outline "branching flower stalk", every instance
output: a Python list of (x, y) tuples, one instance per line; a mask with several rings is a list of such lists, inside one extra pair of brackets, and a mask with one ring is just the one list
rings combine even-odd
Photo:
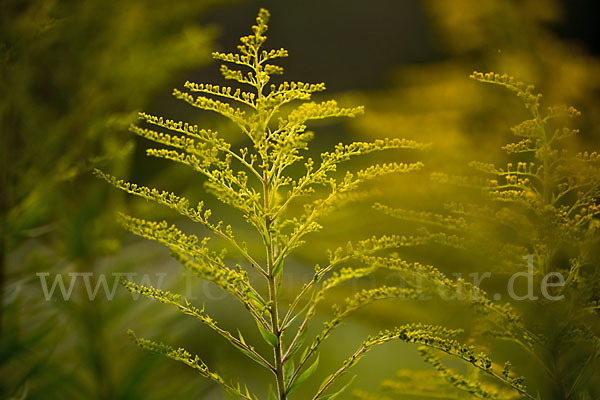
[[(504, 203), (521, 221), (529, 221), (534, 228), (523, 242), (533, 256), (534, 274), (538, 282), (549, 274), (560, 274), (562, 281), (552, 292), (558, 302), (568, 306), (562, 311), (564, 316), (552, 315), (556, 319), (569, 321), (554, 332), (538, 339), (536, 348), (526, 348), (537, 360), (546, 361), (545, 369), (551, 381), (556, 399), (593, 396), (580, 377), (594, 373), (600, 351), (597, 328), (593, 322), (597, 316), (590, 307), (595, 307), (598, 296), (597, 280), (599, 264), (592, 253), (599, 240), (600, 194), (600, 159), (596, 152), (572, 154), (565, 143), (580, 132), (562, 124), (580, 115), (577, 109), (563, 105), (548, 107), (545, 112), (540, 105), (541, 94), (535, 93), (532, 85), (526, 85), (505, 74), (473, 72), (471, 78), (481, 82), (505, 87), (521, 98), (532, 118), (512, 128), (512, 132), (520, 139), (502, 147), (516, 162), (508, 163), (505, 169), (488, 164), (476, 163), (471, 164), (489, 176), (484, 187), (491, 200)], [(576, 347), (585, 348), (587, 355), (573, 362), (570, 368), (577, 372), (571, 377), (565, 376), (559, 364), (577, 353)], [(556, 261), (565, 255), (569, 257), (568, 262)], [(541, 303), (548, 309), (553, 305)], [(509, 221), (518, 219), (511, 215)]]
[[(378, 151), (394, 149), (424, 149), (425, 145), (406, 139), (387, 139), (338, 145), (331, 151), (322, 153), (320, 163), (304, 155), (313, 136), (305, 124), (312, 120), (336, 117), (353, 117), (363, 112), (363, 107), (342, 108), (333, 100), (318, 103), (310, 101), (312, 94), (326, 89), (324, 83), (283, 82), (277, 85), (271, 83), (272, 76), (283, 74), (283, 69), (271, 61), (289, 55), (285, 49), (264, 50), (269, 13), (261, 8), (251, 35), (242, 37), (237, 53), (213, 53), (214, 58), (242, 69), (232, 69), (226, 65), (220, 66), (224, 78), (236, 82), (237, 87), (185, 82), (186, 93), (175, 89), (173, 95), (196, 108), (217, 113), (231, 121), (247, 137), (248, 147), (235, 148), (217, 133), (186, 122), (140, 113), (140, 120), (151, 128), (132, 126), (131, 132), (167, 147), (147, 150), (149, 156), (170, 160), (186, 165), (204, 176), (206, 189), (226, 205), (241, 211), (244, 220), (259, 233), (265, 255), (251, 254), (246, 244), (237, 238), (232, 226), (221, 221), (213, 222), (211, 211), (176, 194), (123, 181), (101, 171), (96, 174), (123, 191), (168, 207), (192, 221), (202, 225), (214, 236), (224, 240), (245, 259), (244, 264), (232, 266), (224, 250), (215, 250), (209, 246), (210, 237), (201, 238), (186, 234), (165, 222), (148, 221), (124, 215), (120, 217), (123, 226), (136, 235), (163, 243), (184, 267), (202, 279), (212, 282), (239, 301), (255, 321), (261, 336), (272, 350), (272, 356), (263, 355), (240, 334), (235, 335), (222, 328), (203, 308), (196, 307), (180, 295), (126, 281), (122, 284), (131, 291), (172, 306), (206, 325), (271, 374), (276, 392), (270, 392), (270, 398), (284, 400), (317, 370), (319, 362), (318, 348), (349, 313), (377, 300), (414, 297), (417, 293), (410, 289), (383, 287), (361, 292), (346, 300), (345, 307), (334, 307), (334, 317), (308, 345), (304, 344), (308, 325), (328, 290), (345, 282), (366, 276), (381, 268), (404, 270), (415, 269), (452, 287), (451, 282), (436, 274), (436, 270), (416, 264), (394, 262), (375, 256), (379, 251), (422, 243), (429, 238), (398, 236), (373, 237), (330, 252), (327, 267), (316, 267), (314, 276), (298, 292), (286, 309), (282, 303), (279, 291), (287, 259), (303, 245), (308, 235), (321, 229), (320, 220), (327, 213), (356, 197), (353, 193), (363, 182), (394, 173), (407, 173), (422, 168), (421, 162), (377, 164), (341, 176), (337, 174), (340, 164), (356, 156)], [(332, 385), (373, 346), (395, 340), (417, 343), (452, 353), (460, 350), (473, 363), (481, 363), (483, 358), (473, 355), (474, 349), (459, 344), (454, 337), (457, 332), (430, 325), (408, 324), (391, 331), (384, 331), (370, 339), (336, 372), (324, 380), (313, 399), (334, 399), (349, 385), (331, 394)], [(186, 364), (240, 399), (259, 399), (245, 386), (225, 380), (202, 361), (182, 348), (176, 349), (164, 344), (141, 338), (130, 332), (132, 339), (140, 346)], [(288, 167), (304, 162), (304, 172), (298, 176), (288, 175)], [(305, 212), (298, 214), (288, 210), (291, 202), (303, 202)], [(361, 263), (365, 267), (337, 269), (345, 262)], [(254, 269), (258, 276), (250, 279), (249, 269)], [(254, 279), (262, 279), (266, 285), (257, 285)], [(490, 372), (491, 362), (481, 366)], [(293, 109), (291, 102), (302, 102)]]
[[(447, 213), (395, 209), (378, 203), (374, 207), (387, 215), (403, 220), (422, 223), (430, 229), (458, 236), (460, 246), (451, 245), (479, 260), (481, 254), (489, 258), (489, 265), (500, 274), (521, 269), (524, 256), (530, 260), (532, 271), (531, 279), (543, 284), (548, 274), (560, 275), (562, 280), (552, 290), (553, 301), (544, 301), (537, 296), (529, 299), (540, 301), (528, 304), (534, 311), (536, 324), (523, 322), (519, 314), (527, 315), (506, 305), (502, 307), (482, 296), (475, 303), (482, 317), (482, 333), (501, 340), (515, 342), (545, 375), (548, 398), (564, 399), (593, 397), (593, 389), (584, 381), (593, 379), (600, 354), (600, 342), (596, 324), (598, 261), (592, 254), (599, 241), (600, 193), (600, 158), (596, 152), (585, 152), (572, 156), (564, 142), (579, 132), (562, 124), (580, 113), (571, 106), (550, 106), (544, 113), (540, 105), (541, 94), (535, 94), (533, 85), (527, 85), (505, 74), (474, 72), (470, 77), (477, 81), (507, 88), (521, 98), (531, 118), (511, 128), (517, 140), (502, 147), (512, 160), (502, 167), (479, 161), (469, 164), (481, 174), (475, 177), (449, 176), (442, 172), (432, 175), (435, 181), (481, 190), (485, 198), (481, 203), (446, 204)], [(422, 354), (447, 383), (478, 398), (505, 398), (491, 393), (483, 387), (485, 381), (460, 376), (449, 369), (427, 349)], [(509, 239), (496, 236), (494, 242), (487, 239), (492, 231), (488, 226), (501, 227), (515, 233)], [(552, 331), (544, 331), (538, 326), (545, 316), (551, 318)], [(491, 376), (504, 385), (508, 382), (504, 373), (500, 375), (494, 372)], [(530, 399), (528, 394), (518, 389), (519, 394)], [(566, 364), (573, 374), (565, 374)], [(436, 387), (440, 382), (431, 381), (431, 387)], [(406, 388), (410, 391), (411, 385), (399, 385)], [(411, 375), (408, 371), (402, 378)]]

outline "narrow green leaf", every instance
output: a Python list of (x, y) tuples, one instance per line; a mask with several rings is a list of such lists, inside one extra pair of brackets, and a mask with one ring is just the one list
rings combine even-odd
[(312, 302), (307, 302), (304, 307), (290, 318), (282, 329), (285, 330), (292, 324), (294, 320), (306, 310), (311, 303)]
[(255, 302), (259, 309), (265, 307), (266, 305), (266, 303), (258, 296), (251, 291), (250, 291), (247, 293), (251, 300)]
[(288, 386), (295, 370), (295, 364), (293, 360), (294, 359), (288, 359), (284, 364), (284, 380), (286, 387)]
[(279, 278), (280, 275), (283, 269), (284, 260), (285, 258), (284, 257), (280, 257), (279, 261), (276, 264), (273, 269), (272, 274), (274, 276), (278, 278)]
[(333, 376), (333, 374), (328, 375), (325, 379), (324, 379), (319, 388), (319, 390), (320, 392), (327, 383)]
[(318, 399), (325, 400), (332, 400), (336, 398), (348, 388), (353, 382), (356, 377), (356, 375), (351, 378), (349, 382), (336, 392), (332, 394), (319, 396)]
[(317, 357), (313, 364), (300, 375), (298, 377), (287, 391), (287, 394), (291, 393), (293, 389), (294, 389), (308, 379), (316, 370), (318, 366), (319, 362), (319, 355), (317, 355)]
[(307, 346), (303, 351), (300, 357), (300, 359), (304, 359), (306, 356), (311, 346)]
[(268, 369), (272, 369), (263, 360), (258, 357), (253, 353), (249, 351), (245, 348), (234, 342), (230, 340), (231, 343), (239, 350), (244, 354), (261, 365)]
[(238, 332), (239, 338), (242, 344), (243, 343), (245, 346), (246, 344), (246, 343), (240, 330), (238, 328)]
[(305, 340), (307, 330), (305, 329), (304, 329), (292, 347), (289, 351), (288, 358), (291, 358), (295, 353), (302, 345), (304, 342), (304, 338)]
[(278, 339), (276, 335), (270, 331), (268, 330), (258, 322), (257, 321), (257, 325), (262, 337), (267, 343), (273, 347), (277, 347), (278, 343)]

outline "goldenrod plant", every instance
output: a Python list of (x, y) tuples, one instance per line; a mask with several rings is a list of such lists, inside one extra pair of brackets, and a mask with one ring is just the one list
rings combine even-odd
[[(478, 331), (473, 332), (479, 342), (485, 337), (493, 339), (492, 348), (501, 349), (495, 339), (517, 345), (523, 354), (517, 370), (542, 371), (531, 375), (538, 398), (551, 399), (594, 398), (598, 396), (598, 357), (600, 353), (598, 306), (599, 243), (600, 159), (596, 152), (570, 153), (569, 140), (579, 132), (569, 127), (568, 121), (580, 113), (572, 107), (553, 106), (544, 111), (540, 105), (541, 95), (534, 92), (534, 88), (507, 75), (474, 72), (471, 76), (474, 80), (507, 88), (522, 100), (530, 118), (511, 129), (517, 140), (502, 147), (510, 159), (505, 168), (479, 161), (469, 164), (483, 175), (468, 177), (434, 173), (434, 181), (482, 191), (485, 200), (472, 203), (449, 203), (445, 214), (393, 208), (378, 204), (376, 208), (391, 216), (426, 224), (431, 231), (450, 232), (460, 238), (458, 248), (480, 263), (478, 273), (488, 273), (488, 279), (506, 284), (506, 289), (495, 294), (493, 298), (512, 298), (514, 319), (498, 318), (498, 314), (484, 313), (478, 320)], [(427, 387), (432, 388), (444, 381), (458, 389), (463, 389), (480, 398), (508, 398), (504, 396), (484, 397), (480, 380), (460, 377), (425, 350), (421, 355), (441, 374)], [(393, 392), (407, 394), (423, 381), (422, 377), (403, 370), (399, 379), (383, 383)]]
[[(308, 341), (308, 329), (319, 303), (328, 296), (330, 290), (352, 280), (367, 276), (380, 269), (415, 272), (452, 290), (457, 286), (432, 267), (376, 256), (378, 252), (421, 243), (432, 238), (417, 236), (389, 236), (373, 237), (330, 252), (324, 266), (316, 266), (313, 276), (284, 305), (280, 286), (295, 252), (302, 251), (310, 234), (320, 230), (323, 216), (351, 199), (362, 183), (390, 174), (406, 173), (423, 168), (420, 162), (375, 164), (354, 172), (340, 171), (342, 163), (358, 155), (390, 149), (423, 149), (425, 145), (406, 139), (387, 139), (336, 145), (333, 151), (323, 152), (318, 162), (304, 155), (314, 134), (305, 125), (312, 120), (337, 117), (353, 117), (364, 112), (362, 107), (343, 108), (334, 100), (310, 102), (312, 94), (326, 90), (323, 83), (284, 82), (276, 84), (270, 81), (284, 70), (271, 62), (288, 55), (286, 49), (264, 50), (269, 13), (261, 8), (250, 35), (242, 37), (237, 53), (213, 53), (214, 59), (228, 63), (220, 66), (224, 78), (236, 82), (233, 87), (186, 82), (184, 91), (175, 89), (172, 95), (196, 108), (217, 113), (231, 121), (246, 139), (247, 145), (233, 146), (215, 131), (203, 129), (193, 124), (140, 112), (141, 126), (131, 126), (131, 132), (166, 147), (147, 149), (147, 155), (184, 164), (204, 176), (206, 190), (227, 206), (237, 210), (245, 222), (256, 230), (263, 250), (259, 253), (238, 237), (232, 223), (213, 219), (211, 210), (173, 193), (124, 181), (99, 170), (98, 175), (119, 189), (165, 206), (203, 227), (211, 235), (203, 238), (188, 234), (164, 221), (150, 221), (126, 215), (119, 216), (123, 226), (136, 235), (163, 243), (181, 264), (200, 278), (212, 282), (239, 302), (255, 322), (258, 331), (270, 349), (271, 355), (260, 351), (260, 344), (250, 342), (248, 332), (230, 332), (209, 315), (209, 311), (178, 294), (124, 280), (123, 285), (131, 291), (169, 305), (194, 318), (217, 333), (270, 374), (273, 389), (269, 393), (270, 398), (285, 400), (319, 368), (319, 347), (348, 314), (377, 300), (397, 298), (414, 299), (421, 295), (415, 288), (383, 286), (359, 292), (334, 309), (334, 318), (326, 322), (322, 331)], [(337, 398), (352, 380), (339, 387), (338, 380), (375, 346), (392, 341), (415, 343), (452, 355), (501, 380), (518, 392), (527, 394), (521, 379), (494, 371), (489, 357), (456, 340), (460, 330), (419, 323), (409, 323), (371, 336), (335, 371), (325, 378), (311, 398), (315, 400)], [(131, 339), (140, 346), (186, 364), (236, 397), (247, 399), (262, 399), (243, 383), (221, 375), (197, 356), (182, 348), (143, 338), (130, 330)], [(488, 308), (495, 307), (479, 296), (477, 287), (470, 287), (473, 300)], [(210, 245), (213, 236), (227, 246), (218, 250)], [(303, 212), (293, 213), (291, 203), (303, 204)], [(244, 260), (240, 262), (227, 256), (228, 248)], [(303, 164), (303, 173), (291, 173), (298, 164)], [(360, 264), (364, 267), (340, 268), (346, 263)], [(292, 108), (290, 103), (299, 101), (300, 105)]]
[[(502, 86), (512, 91), (521, 98), (531, 117), (510, 130), (519, 139), (502, 147), (511, 159), (503, 169), (489, 163), (473, 162), (469, 165), (488, 175), (483, 187), (490, 200), (508, 205), (503, 223), (526, 225), (532, 229), (522, 231), (534, 234), (520, 239), (534, 257), (534, 271), (542, 277), (553, 272), (561, 272), (569, 285), (557, 285), (557, 294), (561, 293), (575, 283), (585, 267), (593, 267), (590, 262), (592, 243), (597, 240), (600, 190), (600, 158), (596, 152), (569, 153), (569, 138), (580, 132), (564, 123), (581, 114), (574, 107), (553, 106), (544, 111), (540, 107), (541, 94), (535, 93), (533, 85), (526, 85), (507, 75), (475, 72), (471, 77), (478, 81)], [(525, 211), (520, 210), (516, 205), (525, 207)], [(563, 263), (565, 255), (570, 262)], [(581, 294), (592, 298), (591, 293)]]
[(488, 175), (483, 188), (491, 201), (505, 205), (495, 216), (499, 223), (513, 229), (516, 238), (515, 242), (527, 250), (528, 273), (534, 288), (540, 288), (539, 292), (510, 294), (533, 302), (534, 325), (545, 327), (543, 331), (533, 333), (530, 341), (517, 341), (536, 359), (547, 374), (544, 391), (552, 393), (548, 398), (593, 398), (599, 396), (598, 379), (598, 357), (600, 353), (598, 310), (600, 261), (598, 250), (600, 239), (600, 158), (596, 152), (570, 153), (568, 143), (578, 131), (569, 127), (568, 120), (580, 114), (574, 107), (554, 106), (543, 110), (540, 104), (541, 95), (534, 92), (534, 86), (526, 85), (507, 75), (474, 72), (472, 78), (481, 82), (502, 86), (512, 91), (521, 98), (530, 115), (529, 119), (511, 129), (518, 140), (503, 147), (512, 159), (503, 169), (482, 162), (471, 165)]

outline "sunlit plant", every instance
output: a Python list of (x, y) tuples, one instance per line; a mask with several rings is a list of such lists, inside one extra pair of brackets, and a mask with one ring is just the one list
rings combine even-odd
[(477, 81), (505, 87), (520, 97), (531, 117), (511, 129), (517, 140), (502, 147), (511, 159), (504, 168), (487, 163), (475, 162), (471, 165), (487, 175), (482, 187), (490, 201), (504, 206), (494, 215), (487, 215), (515, 232), (514, 241), (504, 241), (513, 251), (519, 247), (528, 255), (534, 287), (542, 287), (542, 295), (530, 293), (520, 296), (534, 302), (534, 323), (522, 332), (505, 335), (500, 332), (498, 337), (519, 343), (545, 373), (546, 390), (558, 399), (598, 397), (599, 393), (593, 382), (599, 378), (597, 372), (600, 342), (597, 314), (600, 291), (597, 284), (600, 271), (598, 248), (600, 241), (600, 157), (597, 152), (571, 153), (569, 143), (580, 131), (569, 127), (569, 121), (580, 114), (575, 108), (562, 105), (543, 108), (540, 103), (542, 95), (535, 92), (533, 85), (527, 85), (507, 75), (474, 72), (471, 77)]
[[(502, 147), (509, 159), (505, 167), (475, 160), (469, 164), (477, 173), (472, 176), (450, 176), (442, 172), (433, 174), (434, 182), (454, 185), (458, 188), (481, 191), (482, 198), (470, 203), (447, 203), (445, 214), (407, 209), (396, 209), (378, 203), (375, 207), (390, 216), (423, 224), (431, 235), (453, 236), (457, 240), (445, 244), (467, 254), (478, 267), (487, 269), (478, 272), (504, 276), (509, 275), (508, 293), (498, 293), (498, 298), (507, 297), (526, 303), (515, 303), (509, 313), (481, 312), (477, 332), (479, 343), (484, 337), (515, 344), (529, 362), (541, 371), (542, 380), (538, 390), (538, 398), (558, 399), (593, 398), (597, 396), (598, 361), (600, 346), (597, 315), (599, 292), (598, 286), (599, 266), (598, 245), (600, 241), (600, 158), (597, 152), (571, 153), (569, 142), (578, 131), (569, 127), (568, 121), (580, 114), (574, 107), (552, 106), (544, 110), (540, 103), (542, 95), (535, 92), (535, 88), (507, 75), (475, 72), (470, 76), (474, 80), (507, 88), (521, 98), (530, 118), (511, 128), (517, 140)], [(387, 381), (382, 384), (393, 393), (402, 394), (414, 392), (415, 388), (423, 388), (421, 392), (433, 393), (445, 385), (455, 386), (448, 393), (457, 393), (456, 389), (468, 392), (479, 398), (513, 398), (494, 389), (486, 389), (490, 382), (481, 380), (477, 374), (465, 377), (448, 368), (424, 349), (421, 354), (440, 374), (401, 371), (396, 379)], [(531, 282), (516, 293), (513, 286), (516, 275)], [(525, 397), (532, 398), (526, 393), (519, 393)]]
[[(379, 251), (421, 243), (426, 238), (399, 236), (373, 237), (329, 252), (325, 265), (316, 267), (313, 277), (292, 295), (290, 304), (283, 304), (280, 292), (287, 260), (303, 248), (307, 235), (322, 229), (320, 223), (324, 215), (352, 199), (352, 194), (362, 183), (388, 174), (415, 171), (422, 167), (421, 162), (376, 164), (354, 172), (340, 173), (340, 164), (355, 156), (388, 149), (422, 149), (424, 145), (406, 139), (389, 139), (338, 145), (331, 151), (322, 153), (318, 162), (305, 155), (313, 135), (305, 125), (312, 120), (334, 117), (353, 117), (363, 112), (362, 107), (342, 108), (335, 101), (311, 102), (311, 94), (325, 90), (325, 84), (294, 82), (270, 83), (273, 76), (283, 74), (283, 69), (271, 61), (289, 55), (285, 49), (264, 50), (269, 13), (261, 8), (251, 35), (242, 37), (237, 53), (213, 53), (214, 58), (237, 67), (221, 66), (223, 78), (237, 82), (234, 87), (186, 82), (186, 92), (175, 89), (173, 95), (196, 108), (215, 112), (231, 121), (245, 137), (248, 145), (236, 147), (226, 141), (216, 132), (188, 123), (142, 113), (139, 117), (146, 126), (131, 126), (131, 132), (170, 148), (148, 149), (146, 154), (187, 165), (205, 177), (205, 189), (227, 206), (239, 210), (245, 222), (258, 231), (263, 254), (255, 254), (238, 236), (231, 225), (211, 218), (211, 210), (175, 194), (126, 182), (98, 170), (98, 175), (122, 190), (166, 206), (206, 228), (214, 236), (224, 241), (245, 260), (233, 266), (223, 250), (210, 246), (210, 237), (201, 238), (186, 234), (165, 222), (148, 221), (121, 214), (120, 221), (132, 233), (164, 244), (181, 264), (200, 278), (212, 282), (239, 301), (254, 320), (261, 336), (271, 349), (271, 354), (263, 354), (239, 332), (235, 334), (223, 329), (204, 308), (194, 305), (181, 295), (123, 280), (126, 289), (173, 306), (218, 333), (244, 354), (272, 374), (271, 398), (285, 400), (318, 369), (320, 346), (349, 313), (376, 300), (392, 298), (417, 298), (420, 292), (413, 288), (383, 286), (359, 292), (334, 309), (333, 319), (325, 323), (322, 333), (307, 339), (307, 328), (320, 302), (328, 296), (330, 290), (351, 280), (367, 276), (382, 268), (397, 271), (415, 270), (452, 289), (452, 283), (432, 268), (413, 263), (373, 257)], [(490, 358), (455, 340), (460, 331), (424, 324), (407, 324), (370, 336), (342, 365), (323, 380), (312, 399), (334, 399), (350, 384), (334, 389), (334, 384), (374, 346), (395, 340), (419, 344), (443, 351), (466, 361), (489, 374), (495, 374)], [(246, 385), (224, 378), (201, 360), (184, 349), (141, 338), (131, 331), (131, 338), (140, 346), (186, 364), (233, 395), (246, 399), (259, 399)], [(507, 375), (502, 379), (519, 391), (525, 391), (519, 380)], [(291, 203), (303, 204), (304, 212), (296, 213), (289, 207)], [(293, 174), (290, 167), (302, 163), (303, 173)], [(341, 267), (349, 262), (361, 263), (364, 267)], [(287, 105), (293, 102), (302, 102), (294, 108)], [(471, 288), (473, 297), (477, 296), (477, 288)]]

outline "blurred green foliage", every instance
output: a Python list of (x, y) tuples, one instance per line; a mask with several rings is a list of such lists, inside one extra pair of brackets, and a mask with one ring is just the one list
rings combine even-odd
[(1, 219), (2, 223), (1, 291), (3, 299), (0, 398), (92, 398), (105, 399), (128, 398), (160, 398), (173, 393), (198, 393), (198, 387), (190, 389), (184, 384), (164, 391), (150, 380), (157, 369), (153, 359), (123, 356), (123, 347), (113, 338), (123, 335), (124, 328), (115, 330), (124, 310), (117, 302), (108, 303), (99, 296), (92, 302), (78, 286), (70, 301), (44, 299), (36, 272), (50, 272), (49, 286), (57, 274), (62, 274), (68, 285), (70, 273), (110, 273), (131, 269), (132, 261), (122, 256), (107, 261), (121, 246), (122, 235), (114, 223), (114, 206), (123, 203), (121, 198), (91, 177), (92, 166), (110, 165), (126, 173), (135, 142), (121, 133), (131, 120), (131, 113), (159, 94), (176, 75), (207, 63), (207, 48), (213, 41), (216, 29), (198, 25), (197, 19), (216, 2), (183, 1), (172, 4), (155, 1), (3, 1), (0, 7), (0, 115), (2, 179)]
[[(545, 111), (534, 88), (505, 75), (475, 73), (471, 76), (478, 81), (506, 87), (522, 99), (531, 117), (511, 129), (517, 139), (503, 147), (509, 161), (501, 168), (486, 162), (472, 162), (469, 166), (480, 173), (467, 176), (454, 176), (439, 172), (432, 175), (436, 184), (453, 188), (457, 193), (442, 197), (445, 210), (439, 213), (418, 210), (396, 209), (378, 205), (379, 210), (404, 222), (421, 224), (428, 231), (455, 238), (433, 251), (451, 261), (437, 262), (450, 271), (464, 273), (471, 267), (476, 274), (473, 279), (488, 279), (482, 285), (495, 291), (493, 297), (497, 304), (511, 303), (520, 322), (493, 315), (478, 315), (471, 324), (470, 334), (476, 346), (488, 348), (491, 354), (507, 354), (519, 360), (514, 369), (526, 375), (530, 393), (538, 393), (543, 399), (594, 398), (598, 395), (599, 322), (597, 318), (598, 281), (600, 272), (599, 243), (600, 160), (595, 152), (572, 154), (567, 149), (577, 130), (569, 128), (569, 120), (580, 115), (573, 107), (553, 106)], [(464, 390), (481, 389), (479, 379), (461, 377), (425, 353), (424, 358), (443, 374), (430, 384), (434, 388), (444, 381)], [(414, 384), (424, 384), (419, 374), (412, 376), (405, 370), (397, 384), (384, 383), (385, 387), (398, 394), (414, 392)], [(458, 266), (454, 259), (459, 253), (469, 262)], [(472, 195), (457, 202), (458, 194), (466, 191)], [(508, 395), (490, 398), (513, 398)]]

